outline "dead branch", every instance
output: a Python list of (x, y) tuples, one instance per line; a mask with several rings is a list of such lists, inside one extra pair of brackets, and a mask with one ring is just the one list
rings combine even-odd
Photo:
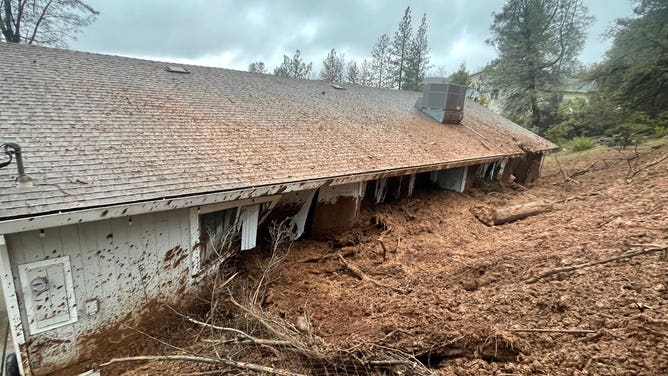
[(556, 155), (555, 154), (554, 158), (561, 173), (563, 177), (563, 182), (571, 181), (579, 184), (580, 182), (568, 176), (567, 175), (564, 170), (561, 164)]
[(343, 257), (339, 255), (339, 260), (342, 265), (353, 274), (358, 278), (363, 281), (367, 281), (379, 287), (388, 288), (395, 291), (401, 293), (405, 293), (402, 289), (392, 286), (376, 280), (370, 277), (359, 269), (358, 267), (346, 261)]
[(208, 343), (217, 344), (227, 344), (232, 343), (236, 344), (253, 345), (264, 345), (284, 347), (291, 347), (293, 346), (292, 342), (287, 341), (266, 339), (254, 338), (251, 340), (234, 338), (236, 339), (218, 340), (204, 339), (203, 341)]
[(212, 364), (222, 364), (240, 369), (266, 373), (268, 374), (284, 376), (307, 376), (302, 374), (292, 372), (285, 370), (264, 366), (252, 363), (242, 362), (229, 359), (224, 359), (207, 357), (178, 355), (157, 355), (153, 356), (139, 356), (120, 358), (114, 358), (107, 362), (99, 365), (101, 367), (106, 367), (116, 363), (126, 362), (147, 361), (181, 361), (196, 362)]
[(483, 223), (489, 226), (503, 224), (535, 215), (551, 211), (553, 209), (552, 204), (540, 202), (531, 202), (525, 204), (496, 208), (486, 207), (488, 206), (479, 207), (475, 207), (470, 210), (475, 216), (479, 220)]
[(626, 180), (627, 184), (632, 182), (632, 178), (636, 176), (637, 174), (662, 162), (667, 159), (668, 159), (668, 154), (660, 158), (652, 162), (651, 162), (640, 168), (633, 170), (629, 167), (629, 172), (627, 173)]
[(551, 204), (566, 203), (573, 200), (581, 200), (587, 198), (585, 197), (597, 196), (602, 194), (599, 192), (590, 192), (590, 193), (579, 195), (571, 196), (564, 199), (556, 200), (557, 201), (552, 201)]
[(598, 162), (599, 161), (594, 161), (582, 170), (579, 170), (573, 173), (568, 176), (568, 179), (571, 179), (577, 176), (579, 176), (583, 175), (591, 170)]
[(633, 252), (627, 252), (617, 256), (601, 260), (563, 267), (552, 269), (538, 275), (525, 281), (528, 284), (534, 283), (543, 278), (553, 275), (579, 269), (608, 263), (619, 260), (626, 259), (641, 255), (659, 251), (664, 251), (668, 250), (668, 246), (664, 245), (655, 245), (652, 244), (648, 245), (633, 245), (631, 246), (646, 247), (645, 249)]
[(233, 333), (248, 340), (253, 341), (257, 339), (244, 332), (240, 330), (233, 328), (226, 327), (222, 327), (206, 323), (192, 318), (177, 311), (169, 305), (164, 305), (169, 309), (179, 316), (192, 323), (201, 326), (220, 331), (225, 331)]
[(529, 332), (548, 333), (555, 333), (576, 334), (582, 334), (597, 333), (593, 330), (567, 329), (554, 329), (532, 328), (528, 328), (526, 329), (510, 329), (509, 331), (517, 333)]
[(291, 342), (293, 347), (297, 349), (304, 350), (308, 348), (307, 344), (302, 340), (301, 334), (297, 328), (290, 324), (282, 320), (280, 321), (267, 316), (260, 308), (248, 307), (243, 305), (238, 302), (231, 296), (229, 301), (263, 326), (269, 333), (281, 340)]
[(275, 272), (288, 256), (293, 243), (292, 232), (290, 229), (290, 223), (287, 219), (279, 223), (273, 223), (269, 230), (271, 241), (271, 255), (267, 263), (251, 297), (251, 303), (256, 304), (261, 304), (270, 283), (274, 281), (275, 277)]
[(296, 261), (299, 263), (308, 263), (319, 262), (339, 257), (339, 255), (346, 257), (350, 256), (355, 255), (356, 249), (352, 248), (348, 248), (342, 252), (330, 253), (324, 254), (326, 255), (309, 257)]

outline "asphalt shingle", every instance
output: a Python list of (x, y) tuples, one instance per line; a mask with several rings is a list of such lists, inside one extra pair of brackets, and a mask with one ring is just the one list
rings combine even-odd
[(13, 165), (0, 169), (0, 218), (243, 188), (247, 187), (418, 166), (453, 161), (552, 149), (554, 145), (475, 103), (467, 101), (463, 125), (442, 125), (423, 114), (414, 107), (420, 93), (342, 85), (346, 90), (340, 90), (323, 81), (298, 80), (224, 69), (184, 65), (191, 74), (170, 73), (164, 69), (167, 63), (39, 47), (0, 43), (3, 66), (0, 77), (0, 141), (18, 142), (23, 148), (26, 171), (34, 180), (34, 187), (18, 189), (14, 181), (16, 171)]

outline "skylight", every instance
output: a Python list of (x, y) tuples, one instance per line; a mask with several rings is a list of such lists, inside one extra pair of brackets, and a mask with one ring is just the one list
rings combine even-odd
[(185, 67), (179, 66), (175, 66), (171, 65), (173, 66), (165, 66), (165, 69), (169, 72), (176, 73), (189, 74), (190, 72)]

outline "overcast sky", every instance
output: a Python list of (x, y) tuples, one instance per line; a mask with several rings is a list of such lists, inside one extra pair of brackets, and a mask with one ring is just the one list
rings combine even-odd
[[(406, 7), (413, 9), (414, 29), (418, 26), (421, 15), (426, 12), (428, 19), (428, 35), (434, 68), (443, 67), (450, 73), (463, 61), (474, 71), (495, 57), (495, 50), (486, 44), (493, 12), (501, 10), (503, 0), (424, 0), (420, 1), (368, 0), (272, 0), (188, 0), (88, 0), (101, 13), (96, 22), (85, 30), (69, 47), (78, 50), (245, 70), (252, 61), (264, 61), (271, 70), (281, 62), (283, 54), (292, 55), (298, 47), (307, 61), (312, 61), (316, 72), (320, 70), (322, 61), (331, 48), (344, 53), (347, 59), (361, 60), (369, 57), (371, 48), (382, 33), (393, 35)], [(610, 43), (600, 37), (614, 19), (632, 14), (630, 0), (583, 0), (596, 20), (588, 30), (589, 38), (580, 59), (587, 65), (600, 60)]]

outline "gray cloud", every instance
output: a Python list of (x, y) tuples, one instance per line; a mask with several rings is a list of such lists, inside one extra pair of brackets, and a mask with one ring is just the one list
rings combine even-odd
[[(423, 13), (427, 13), (433, 66), (452, 71), (464, 60), (473, 71), (495, 57), (495, 51), (486, 44), (493, 12), (501, 9), (502, 1), (466, 0), (425, 0), (405, 1), (361, 0), (318, 1), (298, 0), (266, 1), (258, 0), (236, 1), (116, 0), (91, 0), (88, 2), (101, 12), (97, 21), (83, 32), (70, 47), (79, 50), (176, 61), (246, 70), (250, 62), (261, 60), (272, 68), (281, 62), (283, 54), (291, 55), (296, 48), (300, 49), (307, 60), (312, 61), (317, 71), (327, 52), (333, 48), (345, 54), (347, 58), (360, 60), (368, 57), (370, 49), (381, 34), (393, 35), (407, 5), (411, 7), (416, 28)], [(584, 0), (596, 20), (590, 29), (589, 39), (580, 59), (587, 64), (598, 61), (610, 44), (599, 37), (615, 18), (627, 16), (632, 12), (629, 0)]]

